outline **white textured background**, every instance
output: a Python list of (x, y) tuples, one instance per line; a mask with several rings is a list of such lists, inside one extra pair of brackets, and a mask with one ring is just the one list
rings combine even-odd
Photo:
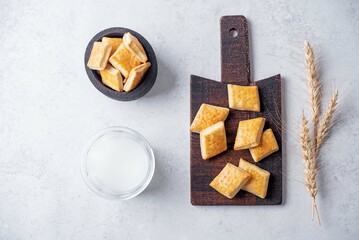
[[(0, 0), (0, 7), (0, 207), (0, 239), (260, 239), (358, 239), (359, 233), (359, 152), (358, 148), (359, 34), (359, 2), (355, 0), (305, 1), (147, 1), (143, 0), (97, 1), (56, 0), (52, 1)], [(284, 204), (280, 206), (191, 207), (189, 196), (189, 74), (220, 80), (219, 17), (232, 14), (245, 15), (250, 23), (252, 77), (258, 80), (281, 72), (285, 83), (285, 101), (287, 129), (286, 172), (287, 177), (284, 181)], [(82, 181), (79, 168), (82, 149), (90, 136), (101, 129), (113, 125), (127, 126), (136, 129), (146, 137), (155, 150), (157, 167), (154, 178), (148, 189), (135, 199), (123, 202), (105, 200), (92, 193)], [(112, 26), (128, 27), (140, 32), (152, 45), (158, 57), (159, 73), (157, 81), (150, 93), (138, 101), (126, 103), (113, 101), (96, 90), (86, 76), (83, 62), (84, 50), (89, 40), (99, 31)], [(303, 169), (297, 143), (298, 120), (302, 109), (306, 107), (306, 93), (302, 46), (305, 38), (312, 42), (318, 54), (321, 75), (325, 91), (324, 100), (335, 86), (340, 86), (342, 105), (338, 122), (323, 150), (323, 163), (319, 178), (319, 191), (318, 202), (323, 224), (320, 228), (311, 221), (311, 203), (302, 181)]]

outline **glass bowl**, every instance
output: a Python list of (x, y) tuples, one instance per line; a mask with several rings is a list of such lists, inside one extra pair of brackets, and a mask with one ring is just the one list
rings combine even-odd
[(82, 155), (81, 166), (82, 177), (89, 188), (100, 196), (111, 199), (123, 200), (133, 198), (142, 192), (149, 184), (153, 176), (155, 167), (155, 159), (153, 151), (146, 139), (139, 133), (129, 128), (123, 127), (110, 127), (97, 132), (87, 143)]

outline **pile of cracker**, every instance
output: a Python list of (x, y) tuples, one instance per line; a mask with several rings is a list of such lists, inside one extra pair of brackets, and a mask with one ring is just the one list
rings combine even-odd
[(103, 37), (101, 42), (94, 42), (92, 50), (87, 65), (90, 69), (98, 71), (101, 76), (102, 83), (110, 88), (119, 92), (125, 91), (128, 92), (136, 88), (141, 81), (147, 70), (150, 68), (151, 64), (148, 60), (146, 53), (142, 45), (137, 38), (128, 32), (123, 35), (123, 38), (115, 38)]
[[(190, 130), (192, 132), (200, 134), (200, 144), (202, 159), (207, 160), (227, 150), (227, 142), (224, 122), (229, 114), (230, 109), (260, 112), (260, 100), (257, 86), (243, 86), (227, 84), (228, 92), (229, 109), (221, 107), (203, 103), (197, 113), (191, 125)], [(241, 158), (238, 167), (228, 162), (220, 173), (216, 176), (210, 184), (210, 186), (225, 196), (231, 199), (242, 189), (262, 198), (266, 197), (270, 173), (267, 171)], [(237, 150), (249, 149), (254, 162), (258, 162), (273, 153), (279, 150), (277, 142), (273, 132), (270, 128), (263, 131), (266, 119), (262, 117), (239, 121), (235, 143), (232, 149)]]

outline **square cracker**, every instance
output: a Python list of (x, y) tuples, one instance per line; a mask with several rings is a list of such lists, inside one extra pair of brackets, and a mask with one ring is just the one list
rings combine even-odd
[(256, 86), (243, 86), (228, 84), (227, 87), (228, 91), (228, 95), (229, 107), (233, 109), (240, 110), (245, 110), (249, 111), (260, 112), (260, 100), (259, 96), (258, 87)]
[(141, 64), (141, 63), (136, 56), (127, 49), (123, 43), (122, 43), (115, 52), (109, 59), (109, 61), (114, 67), (120, 71), (125, 78), (128, 78), (131, 70), (135, 67)]
[(225, 121), (229, 113), (229, 109), (228, 108), (220, 107), (208, 104), (203, 103), (197, 113), (190, 127), (190, 131), (193, 132), (198, 133), (204, 129), (216, 123), (221, 121)]
[(220, 193), (228, 198), (232, 199), (238, 192), (248, 181), (250, 177), (250, 175), (244, 171), (230, 163), (227, 163), (225, 167), (222, 170), (213, 180), (210, 184), (210, 186)]
[(200, 142), (201, 154), (203, 159), (206, 160), (227, 150), (227, 144), (225, 128), (223, 120), (205, 129), (200, 132)]
[(111, 49), (111, 45), (107, 43), (99, 42), (94, 42), (89, 59), (87, 65), (90, 69), (95, 70), (103, 70), (106, 68), (109, 56), (110, 56)]
[(258, 167), (253, 164), (248, 162), (241, 158), (239, 163), (239, 167), (250, 175), (250, 179), (248, 181), (242, 188), (242, 189), (255, 195), (261, 198), (265, 198), (267, 193), (268, 184), (269, 182), (270, 172), (267, 171)]
[(251, 148), (258, 146), (260, 142), (260, 140), (265, 122), (265, 118), (261, 117), (257, 118), (247, 120), (241, 121), (240, 121), (238, 125), (237, 133), (235, 141), (234, 150), (239, 150)]
[(132, 35), (132, 34), (128, 32), (126, 33), (125, 33), (123, 37), (123, 41), (127, 49), (133, 53), (140, 61), (144, 63), (147, 62), (148, 58), (144, 49), (142, 45), (137, 38)]
[(259, 145), (257, 147), (251, 148), (249, 150), (252, 157), (255, 162), (259, 162), (260, 161), (264, 158), (275, 152), (279, 150), (279, 148), (276, 139), (272, 130), (273, 129), (268, 129), (263, 132)]
[(123, 39), (121, 38), (117, 38), (103, 37), (102, 40), (102, 42), (110, 44), (112, 48), (111, 51), (110, 56), (114, 55), (113, 54), (122, 43), (123, 43)]
[(102, 83), (107, 86), (114, 90), (121, 92), (122, 92), (123, 88), (122, 76), (120, 72), (109, 64), (108, 64), (104, 70), (100, 70), (101, 80), (102, 78)]
[(151, 63), (150, 62), (146, 62), (132, 69), (129, 76), (126, 81), (125, 85), (124, 86), (124, 91), (128, 92), (134, 89), (140, 82), (147, 71), (151, 65)]

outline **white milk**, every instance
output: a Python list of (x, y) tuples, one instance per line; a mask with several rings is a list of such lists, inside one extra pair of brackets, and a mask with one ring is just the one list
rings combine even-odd
[(127, 133), (115, 132), (117, 133), (110, 133), (102, 136), (94, 143), (88, 153), (87, 162), (87, 171), (91, 180), (99, 187), (118, 194), (123, 194), (139, 186), (145, 178), (148, 170), (148, 157), (146, 149), (133, 137)]

